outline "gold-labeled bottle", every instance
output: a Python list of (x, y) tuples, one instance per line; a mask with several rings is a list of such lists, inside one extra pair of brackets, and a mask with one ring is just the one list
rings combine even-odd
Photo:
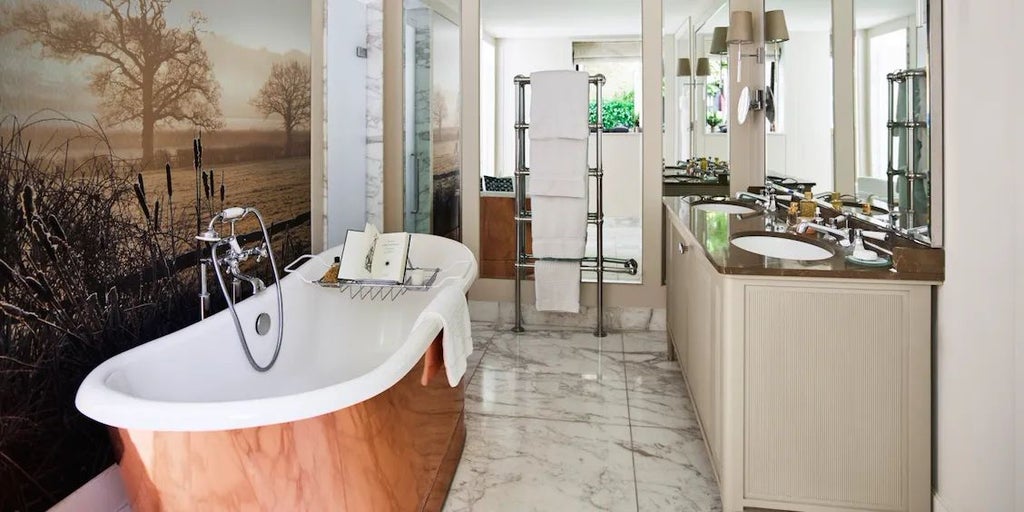
[(339, 280), (339, 275), (341, 263), (341, 258), (336, 256), (334, 259), (334, 263), (330, 266), (321, 279), (322, 283), (337, 283)]
[(841, 199), (841, 194), (838, 192), (832, 192), (831, 197), (831, 204), (834, 209), (838, 212), (842, 213), (843, 209), (843, 202)]
[(800, 200), (799, 205), (799, 216), (805, 218), (811, 218), (815, 217), (815, 212), (817, 207), (817, 203), (814, 200), (812, 192), (806, 191), (804, 194), (804, 199)]

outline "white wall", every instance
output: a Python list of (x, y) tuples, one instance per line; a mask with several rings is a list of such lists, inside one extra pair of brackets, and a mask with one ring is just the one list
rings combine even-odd
[(946, 282), (939, 288), (937, 307), (935, 413), (937, 499), (948, 512), (999, 511), (1024, 511), (1024, 224), (1016, 204), (994, 198), (1024, 190), (1024, 174), (1020, 169), (1019, 124), (1024, 117), (1017, 90), (1022, 77), (1018, 68), (1005, 59), (1022, 51), (1022, 4), (1017, 0), (988, 0), (984, 2), (946, 1), (944, 26), (945, 100), (945, 206)]
[(572, 49), (572, 39), (503, 39), (496, 39), (497, 55), (497, 98), (498, 104), (497, 117), (498, 135), (496, 139), (497, 145), (497, 175), (510, 176), (514, 173), (515, 157), (515, 136), (513, 128), (516, 114), (516, 87), (512, 80), (519, 74), (528, 75), (535, 71), (573, 68)]
[(497, 131), (496, 115), (497, 99), (497, 52), (494, 38), (484, 35), (481, 40), (480, 55), (480, 128), (480, 175), (495, 175), (497, 149), (496, 141)]
[(780, 108), (776, 107), (778, 118), (781, 122), (781, 133), (769, 134), (766, 143), (766, 169), (769, 174), (789, 176), (805, 181), (815, 182), (817, 191), (833, 190), (832, 123), (832, 98), (833, 90), (831, 73), (830, 36), (829, 32), (791, 32), (789, 41), (783, 44), (781, 70), (776, 76), (780, 86)]
[[(642, 210), (641, 204), (643, 198), (641, 172), (643, 133), (614, 133), (604, 134), (602, 139), (603, 167), (605, 172), (604, 179), (604, 199), (603, 206), (605, 217), (616, 218), (640, 218)], [(591, 211), (596, 207), (596, 184), (594, 180), (588, 180), (590, 187), (590, 196)], [(596, 165), (595, 137), (591, 135), (589, 144), (590, 154), (590, 165)]]

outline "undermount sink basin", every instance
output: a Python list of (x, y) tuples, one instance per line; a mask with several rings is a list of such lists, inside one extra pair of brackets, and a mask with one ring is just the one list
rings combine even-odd
[(751, 207), (731, 202), (709, 202), (705, 203), (698, 203), (694, 205), (694, 209), (712, 212), (721, 212), (729, 214), (743, 214), (756, 212), (757, 210)]
[(743, 250), (764, 256), (781, 259), (805, 261), (813, 261), (829, 259), (834, 255), (834, 251), (824, 246), (789, 235), (779, 234), (741, 234), (736, 235), (732, 238), (731, 244)]

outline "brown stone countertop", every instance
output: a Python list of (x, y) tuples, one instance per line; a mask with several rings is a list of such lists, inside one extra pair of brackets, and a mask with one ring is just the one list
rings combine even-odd
[[(818, 245), (827, 244), (835, 253), (831, 258), (817, 261), (800, 261), (767, 257), (740, 249), (729, 242), (738, 233), (770, 232), (771, 228), (766, 226), (767, 214), (763, 212), (743, 214), (731, 214), (692, 209), (693, 204), (699, 198), (687, 197), (663, 197), (667, 220), (680, 232), (687, 232), (697, 240), (707, 258), (720, 274), (737, 275), (828, 278), (913, 281), (939, 284), (945, 279), (942, 270), (943, 254), (941, 249), (913, 247), (913, 243), (892, 236), (883, 244), (895, 254), (890, 259), (896, 261), (896, 268), (877, 268), (860, 266), (846, 261), (845, 257), (853, 249), (840, 247), (837, 243), (825, 240), (811, 231), (804, 235)], [(866, 230), (879, 229), (865, 226)]]

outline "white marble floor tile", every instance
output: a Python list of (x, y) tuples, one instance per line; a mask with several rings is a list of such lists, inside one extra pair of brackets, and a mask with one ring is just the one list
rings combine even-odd
[(631, 421), (633, 426), (647, 426), (686, 429), (697, 428), (698, 424), (691, 401), (688, 395), (680, 368), (677, 362), (667, 360), (665, 333), (650, 333), (623, 333), (624, 360)]
[(492, 325), (474, 323), (472, 327), (473, 345), (474, 349), (472, 354), (467, 358), (467, 367), (466, 374), (471, 378), (483, 357), (490, 342), (496, 333)]
[(622, 375), (622, 341), (619, 335), (610, 335), (604, 338), (598, 338), (587, 332), (561, 331), (534, 331), (525, 333), (500, 332), (492, 338), (486, 355), (481, 363), (481, 367), (493, 370), (532, 373), (564, 373), (592, 379), (605, 380)]
[(637, 427), (632, 428), (633, 449), (637, 486), (637, 498), (640, 511), (706, 512), (721, 511), (719, 489), (699, 430), (691, 429), (686, 430)]
[(596, 375), (580, 375), (569, 373), (538, 373), (496, 370), (481, 367), (470, 382), (466, 392), (466, 410), (473, 413), (586, 422), (600, 424), (629, 425), (629, 410), (622, 372), (604, 371), (599, 379)]
[(476, 511), (496, 512), (563, 511), (635, 511), (637, 507), (629, 427), (533, 419), (470, 415), (467, 419), (467, 444), (444, 509), (449, 512)]

